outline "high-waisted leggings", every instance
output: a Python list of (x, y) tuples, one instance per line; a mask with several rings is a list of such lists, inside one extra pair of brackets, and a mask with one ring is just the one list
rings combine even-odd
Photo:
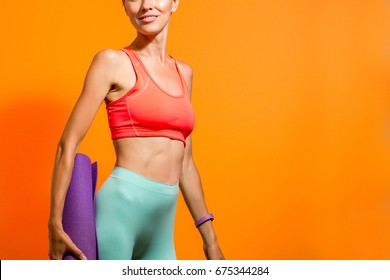
[(101, 187), (95, 196), (96, 216), (96, 224), (99, 259), (111, 259), (115, 260), (122, 259), (161, 260), (165, 260), (176, 259), (173, 235), (174, 222), (178, 195), (178, 184), (165, 184), (152, 180), (130, 170), (121, 167), (115, 166), (111, 174)]

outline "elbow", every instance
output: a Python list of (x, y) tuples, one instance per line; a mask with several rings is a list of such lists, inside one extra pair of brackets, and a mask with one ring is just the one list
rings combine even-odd
[(182, 165), (181, 172), (180, 180), (184, 180), (191, 172), (196, 171), (197, 171), (197, 169), (194, 160), (193, 161), (192, 157), (190, 157), (185, 160), (184, 160)]
[(197, 184), (197, 182), (200, 182), (200, 176), (197, 168), (195, 162), (191, 159), (185, 164), (183, 164), (179, 180), (179, 184), (181, 188), (181, 189), (186, 188), (187, 185)]
[(55, 159), (55, 168), (65, 169), (67, 170), (71, 170), (73, 162), (77, 152), (77, 148), (76, 148), (68, 143), (64, 142), (66, 143), (60, 141), (57, 146), (56, 154)]
[(185, 158), (184, 159), (182, 163), (182, 172), (183, 172), (190, 169), (195, 166), (195, 163), (192, 157), (190, 156), (189, 156)]
[(68, 141), (62, 138), (61, 138), (57, 146), (57, 156), (61, 157), (65, 154), (69, 154), (69, 153), (73, 155), (77, 152), (79, 144), (77, 143), (73, 143), (72, 141)]

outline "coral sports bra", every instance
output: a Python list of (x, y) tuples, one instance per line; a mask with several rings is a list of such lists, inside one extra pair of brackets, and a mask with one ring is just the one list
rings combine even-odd
[(162, 90), (159, 86), (153, 79), (139, 57), (136, 52), (129, 47), (121, 49), (129, 56), (136, 75), (136, 81), (134, 86), (123, 96), (116, 100), (107, 103), (106, 107), (111, 135), (111, 139), (115, 139), (129, 137), (165, 137), (182, 141), (186, 147), (186, 139), (191, 133), (193, 129), (195, 121), (194, 111), (191, 105), (187, 87), (184, 79), (175, 60), (175, 65), (180, 78), (182, 90), (182, 94), (179, 96), (172, 95)]

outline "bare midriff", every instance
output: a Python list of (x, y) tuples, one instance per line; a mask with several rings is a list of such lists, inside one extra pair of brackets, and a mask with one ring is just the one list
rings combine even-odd
[(150, 179), (167, 184), (174, 184), (178, 183), (181, 171), (182, 163), (184, 155), (184, 146), (182, 141), (172, 139), (164, 137), (130, 137), (113, 140), (113, 142), (117, 158), (116, 165), (130, 170)]

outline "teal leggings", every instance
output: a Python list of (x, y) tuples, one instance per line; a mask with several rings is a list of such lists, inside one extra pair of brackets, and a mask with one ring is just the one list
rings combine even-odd
[(121, 167), (115, 166), (110, 176), (104, 183), (95, 196), (96, 216), (96, 225), (98, 244), (99, 259), (110, 259), (114, 260), (125, 259), (150, 260), (169, 260), (176, 259), (173, 234), (174, 224), (178, 194), (178, 184), (165, 184), (147, 178), (130, 170)]

